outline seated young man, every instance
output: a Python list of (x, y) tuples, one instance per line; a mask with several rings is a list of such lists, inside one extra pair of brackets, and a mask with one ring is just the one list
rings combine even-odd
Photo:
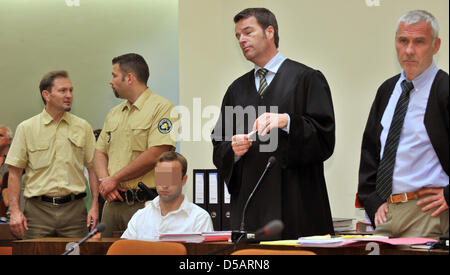
[(126, 230), (121, 237), (126, 239), (145, 240), (157, 240), (160, 234), (175, 233), (198, 232), (209, 232), (214, 230), (211, 218), (207, 211), (189, 201), (182, 193), (182, 189), (187, 180), (187, 160), (180, 154), (173, 151), (162, 153), (157, 163), (155, 169), (155, 185), (159, 196), (149, 202), (145, 208), (139, 210), (134, 214), (129, 222)]

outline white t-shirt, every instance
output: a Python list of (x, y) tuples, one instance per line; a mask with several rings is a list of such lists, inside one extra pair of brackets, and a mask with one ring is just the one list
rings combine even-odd
[(144, 208), (137, 211), (132, 217), (129, 222), (126, 230), (121, 237), (126, 239), (145, 240), (158, 240), (160, 234), (188, 233), (195, 232), (210, 232), (214, 231), (213, 225), (209, 213), (200, 207), (188, 201), (185, 195), (184, 199), (179, 209), (171, 212), (164, 216), (161, 215), (161, 210), (159, 202), (159, 196), (153, 200)]

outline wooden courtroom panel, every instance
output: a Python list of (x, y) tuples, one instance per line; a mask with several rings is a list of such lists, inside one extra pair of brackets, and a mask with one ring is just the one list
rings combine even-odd
[[(81, 240), (81, 238), (44, 238), (40, 239), (22, 240), (12, 242), (13, 251), (13, 255), (60, 255), (65, 252), (67, 243), (72, 242), (77, 242)], [(119, 240), (116, 238), (102, 238), (100, 239), (91, 239), (80, 245), (80, 255), (105, 255), (109, 247), (114, 241)]]
[(9, 227), (9, 223), (0, 223), (0, 240), (13, 240), (17, 239), (11, 234)]
[[(70, 242), (76, 242), (81, 239), (61, 238), (45, 238), (41, 239), (13, 241), (12, 245), (14, 255), (61, 255), (65, 250), (66, 244)], [(316, 247), (299, 247), (276, 245), (240, 244), (237, 247), (238, 250), (255, 248), (262, 249), (270, 249), (285, 250), (300, 249), (312, 251), (319, 255), (367, 255), (375, 252), (365, 246), (335, 247), (336, 248)], [(207, 255), (215, 252), (215, 255), (228, 255), (235, 250), (233, 245), (227, 242), (208, 242), (204, 243), (184, 243), (188, 255)], [(119, 238), (102, 238), (100, 239), (91, 239), (87, 241), (80, 246), (80, 255), (106, 255), (109, 246)], [(422, 249), (401, 248), (387, 245), (380, 245), (379, 254), (384, 255), (425, 255), (429, 254), (436, 255), (449, 255), (449, 251), (443, 250), (434, 250), (430, 251)]]

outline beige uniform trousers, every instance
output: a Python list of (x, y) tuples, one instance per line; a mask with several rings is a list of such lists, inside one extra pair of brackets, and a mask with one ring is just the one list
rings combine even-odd
[(25, 198), (24, 214), (27, 219), (29, 230), (25, 230), (24, 239), (29, 239), (49, 237), (57, 237), (82, 238), (88, 233), (87, 220), (87, 210), (83, 199), (73, 200), (73, 201), (58, 205), (54, 205), (49, 202), (44, 202), (37, 198)]
[(422, 237), (438, 239), (442, 235), (449, 233), (449, 209), (446, 210), (436, 217), (432, 217), (431, 213), (437, 209), (432, 209), (426, 212), (421, 211), (423, 206), (418, 206), (417, 203), (419, 199), (413, 199), (403, 203), (396, 203), (398, 204), (389, 203), (389, 210), (387, 214), (387, 221), (384, 223), (377, 226), (375, 230), (374, 234), (392, 237)]

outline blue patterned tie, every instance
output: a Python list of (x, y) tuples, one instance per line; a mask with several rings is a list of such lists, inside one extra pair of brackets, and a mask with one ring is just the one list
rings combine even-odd
[(385, 200), (392, 194), (392, 187), (393, 173), (396, 159), (396, 155), (399, 143), (399, 140), (403, 126), (404, 120), (409, 102), (409, 96), (410, 92), (414, 87), (412, 82), (404, 80), (401, 84), (402, 92), (396, 106), (385, 145), (383, 156), (378, 167), (376, 183), (376, 191), (379, 197)]

